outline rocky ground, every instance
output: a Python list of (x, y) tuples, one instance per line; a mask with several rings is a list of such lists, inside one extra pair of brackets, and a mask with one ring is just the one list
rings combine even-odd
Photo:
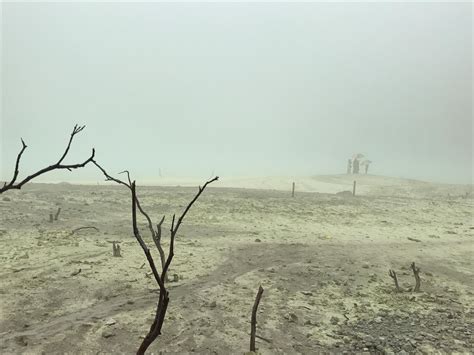
[[(285, 191), (258, 190), (212, 187), (205, 192), (189, 214), (176, 241), (176, 254), (171, 268), (170, 305), (162, 336), (149, 349), (155, 353), (242, 354), (248, 350), (251, 310), (259, 284), (265, 289), (258, 312), (257, 346), (262, 354), (369, 353), (427, 354), (438, 353), (471, 353), (474, 347), (473, 202), (470, 187), (443, 188), (412, 182), (397, 186), (370, 182), (361, 195), (299, 192), (294, 199)], [(151, 323), (157, 298), (157, 287), (150, 274), (144, 255), (131, 234), (130, 198), (126, 190), (118, 186), (80, 186), (64, 184), (30, 184), (20, 191), (9, 191), (0, 196), (0, 300), (0, 354), (79, 353), (83, 354), (134, 353)], [(168, 230), (172, 213), (179, 213), (196, 192), (194, 187), (140, 187), (138, 192), (143, 206), (157, 222), (162, 215), (167, 215), (164, 231)], [(415, 281), (410, 265), (413, 261), (420, 268), (421, 292), (413, 292)], [(388, 269), (397, 271), (401, 292), (396, 291)], [(112, 257), (112, 244), (115, 240), (121, 247), (121, 257)], [(141, 231), (152, 248), (145, 220), (140, 220)], [(61, 207), (58, 221), (50, 222), (48, 216)], [(96, 227), (75, 231), (82, 226)]]

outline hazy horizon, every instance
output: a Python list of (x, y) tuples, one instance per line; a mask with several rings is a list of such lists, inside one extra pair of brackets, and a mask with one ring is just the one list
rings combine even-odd
[[(22, 137), (28, 145), (20, 169), (20, 178), (56, 161), (62, 154), (74, 124), (87, 124), (73, 145), (67, 162), (84, 161), (95, 146), (97, 160), (112, 173), (128, 169), (137, 180), (163, 177), (256, 176), (304, 176), (345, 173), (347, 160), (355, 153), (364, 153), (373, 162), (368, 173), (450, 183), (472, 183), (472, 4), (466, 3), (42, 3), (1, 3), (2, 107), (0, 125), (0, 180), (11, 180)], [(103, 177), (92, 167), (72, 172), (53, 173), (42, 177), (43, 181), (100, 181)]]

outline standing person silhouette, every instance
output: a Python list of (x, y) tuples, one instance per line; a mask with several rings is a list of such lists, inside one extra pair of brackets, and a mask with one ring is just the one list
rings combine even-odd
[(356, 158), (354, 158), (353, 163), (353, 174), (358, 174), (359, 172), (359, 168), (360, 168), (359, 164), (359, 160)]

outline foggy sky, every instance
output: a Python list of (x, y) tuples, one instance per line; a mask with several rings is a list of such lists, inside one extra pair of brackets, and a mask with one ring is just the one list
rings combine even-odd
[[(22, 136), (29, 146), (23, 158), (23, 175), (53, 162), (60, 157), (74, 123), (86, 124), (87, 128), (77, 138), (68, 161), (73, 162), (87, 158), (91, 148), (96, 147), (98, 160), (112, 173), (127, 169), (137, 178), (157, 178), (159, 168), (165, 176), (209, 177), (213, 173), (225, 176), (304, 175), (345, 173), (347, 159), (354, 153), (365, 153), (373, 162), (371, 173), (446, 182), (467, 183), (472, 182), (472, 5), (443, 3), (303, 3), (295, 4), (273, 3), (175, 3), (101, 3), (2, 3), (2, 90), (0, 179), (10, 179)], [(45, 180), (103, 180), (94, 168), (81, 171), (51, 174)]]

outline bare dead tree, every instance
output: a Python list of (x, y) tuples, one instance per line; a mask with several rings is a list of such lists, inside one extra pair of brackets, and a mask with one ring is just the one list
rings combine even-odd
[(397, 275), (395, 271), (391, 269), (389, 269), (389, 275), (394, 281), (397, 292), (399, 292), (401, 291), (399, 285)]
[(255, 340), (256, 336), (256, 327), (257, 321), (256, 319), (258, 307), (264, 290), (260, 284), (253, 307), (252, 311), (251, 320), (251, 324), (250, 345), (250, 352), (255, 352), (256, 350)]
[(420, 268), (418, 267), (416, 267), (415, 262), (412, 262), (411, 267), (412, 270), (414, 274), (416, 284), (415, 285), (414, 292), (420, 292), (421, 280), (419, 276)]
[(81, 163), (73, 164), (63, 164), (63, 162), (66, 157), (68, 153), (72, 143), (75, 136), (83, 130), (86, 126), (79, 126), (76, 124), (73, 129), (68, 143), (66, 148), (64, 152), (60, 158), (56, 163), (46, 167), (28, 176), (17, 183), (17, 179), (19, 174), (19, 169), (21, 158), (23, 154), (27, 147), (23, 139), (21, 139), (22, 144), (22, 148), (17, 156), (13, 177), (10, 182), (5, 182), (3, 186), (0, 189), (0, 194), (1, 194), (8, 190), (13, 189), (20, 189), (24, 185), (35, 178), (48, 172), (55, 170), (62, 170), (66, 169), (70, 171), (74, 169), (81, 168), (85, 166), (93, 160), (95, 154), (95, 150), (93, 149), (90, 157)]
[[(93, 164), (97, 166), (105, 176), (107, 181), (112, 181), (125, 186), (131, 191), (132, 213), (132, 227), (134, 236), (142, 249), (145, 255), (154, 278), (159, 287), (159, 296), (154, 320), (148, 332), (137, 351), (138, 355), (145, 354), (146, 351), (156, 338), (160, 335), (165, 318), (169, 301), (169, 292), (166, 287), (167, 273), (174, 256), (174, 242), (179, 229), (185, 217), (193, 205), (208, 185), (218, 180), (218, 177), (208, 180), (202, 187), (200, 185), (197, 193), (178, 218), (176, 220), (176, 215), (173, 215), (170, 230), (170, 237), (169, 250), (167, 258), (161, 245), (161, 230), (164, 217), (159, 222), (155, 230), (151, 219), (141, 206), (136, 191), (136, 182), (131, 180), (130, 175), (128, 171), (124, 171), (127, 175), (128, 182), (115, 178), (110, 175), (94, 160), (92, 160)], [(137, 222), (137, 208), (146, 219), (150, 232), (159, 252), (162, 266), (160, 274), (149, 249), (142, 237)]]

